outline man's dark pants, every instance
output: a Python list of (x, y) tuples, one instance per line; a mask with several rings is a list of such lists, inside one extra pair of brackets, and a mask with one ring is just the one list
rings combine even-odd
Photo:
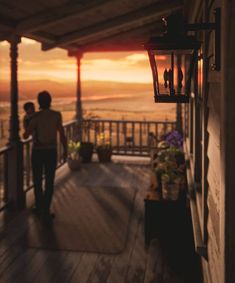
[[(50, 206), (54, 189), (54, 181), (57, 162), (57, 153), (56, 149), (33, 149), (32, 154), (32, 164), (33, 178), (35, 198), (35, 205), (38, 210), (43, 210), (47, 213), (50, 209)], [(42, 186), (43, 182), (42, 178), (44, 173), (45, 175), (45, 188), (44, 193)]]

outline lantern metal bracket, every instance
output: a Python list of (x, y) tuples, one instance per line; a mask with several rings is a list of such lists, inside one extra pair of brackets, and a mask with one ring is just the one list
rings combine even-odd
[(221, 41), (221, 29), (220, 31), (221, 23), (221, 8), (215, 8), (214, 11), (215, 22), (211, 23), (201, 23), (187, 24), (186, 29), (188, 31), (204, 31), (209, 30), (207, 31), (213, 30), (215, 31), (214, 42), (214, 52), (213, 50), (214, 56), (214, 61), (211, 65), (213, 71), (214, 70), (219, 71), (221, 66), (220, 59), (221, 61), (221, 45), (220, 47)]

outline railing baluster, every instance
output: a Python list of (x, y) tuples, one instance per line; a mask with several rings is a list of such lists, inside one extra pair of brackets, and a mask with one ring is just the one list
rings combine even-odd
[(127, 145), (126, 141), (127, 137), (127, 126), (128, 126), (127, 122), (122, 121), (123, 125), (124, 140), (124, 150), (126, 154), (127, 150)]
[(98, 123), (96, 120), (94, 123), (94, 142), (96, 147), (97, 143), (97, 137), (98, 125), (97, 127)]
[(134, 156), (135, 152), (135, 124), (133, 121), (131, 124), (131, 129), (132, 143), (131, 142), (132, 146), (132, 152)]
[(0, 149), (0, 210), (1, 210), (5, 207), (8, 202), (8, 175), (9, 177), (8, 170), (8, 153), (11, 148), (6, 146)]
[(155, 136), (158, 143), (159, 140), (159, 136), (158, 127), (158, 123), (155, 123)]
[(109, 121), (109, 135), (111, 144), (112, 146), (112, 123), (113, 122)]
[(117, 145), (118, 153), (120, 153), (120, 146), (119, 148), (120, 144), (120, 139), (119, 141), (120, 137), (120, 128), (119, 121), (117, 121)]
[(142, 154), (142, 122), (140, 122), (139, 125), (139, 142), (140, 150), (140, 154)]
[(148, 145), (149, 141), (150, 125), (150, 122), (147, 122), (147, 138), (146, 136), (147, 144), (146, 142), (147, 146), (147, 153), (149, 150), (149, 143)]
[(164, 131), (164, 137), (166, 135), (167, 131), (167, 119), (164, 123), (163, 129)]
[(5, 152), (4, 155), (4, 174), (3, 187), (4, 185), (3, 190), (3, 200), (6, 204), (8, 201), (8, 152)]
[(26, 156), (24, 154), (24, 157), (26, 157), (26, 185), (28, 188), (30, 184), (30, 165), (31, 161), (30, 156), (30, 143), (27, 143), (26, 146)]
[(87, 128), (87, 134), (88, 142), (90, 142), (91, 138), (90, 134), (92, 133), (90, 133), (91, 127), (90, 129), (91, 125), (90, 120), (88, 120), (87, 123), (86, 127), (87, 126), (86, 130)]

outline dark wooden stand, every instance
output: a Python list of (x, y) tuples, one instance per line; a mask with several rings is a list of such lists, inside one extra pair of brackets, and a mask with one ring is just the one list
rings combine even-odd
[(164, 235), (169, 235), (169, 233), (174, 233), (182, 227), (181, 221), (185, 212), (185, 193), (180, 193), (178, 200), (166, 200), (162, 199), (161, 192), (158, 190), (152, 190), (147, 192), (144, 200), (145, 206), (145, 244), (148, 245), (152, 239), (160, 236), (164, 237)]

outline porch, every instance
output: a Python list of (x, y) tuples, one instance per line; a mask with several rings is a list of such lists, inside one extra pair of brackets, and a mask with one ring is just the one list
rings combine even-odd
[[(104, 164), (98, 163), (95, 156), (92, 163), (83, 165), (81, 171), (70, 172), (66, 164), (61, 166), (57, 171), (56, 178), (56, 188), (53, 203), (53, 209), (56, 213), (54, 226), (61, 224), (61, 216), (68, 227), (77, 220), (82, 225), (82, 219), (86, 220), (86, 216), (95, 214), (95, 198), (100, 209), (105, 210), (111, 215), (110, 223), (123, 229), (118, 216), (113, 214), (113, 202), (109, 202), (107, 198), (103, 199), (100, 194), (97, 200), (92, 193), (87, 195), (77, 206), (84, 202), (89, 208), (89, 212), (79, 215), (74, 215), (74, 219), (66, 217), (66, 210), (61, 214), (58, 209), (65, 204), (70, 207), (75, 200), (73, 190), (82, 190), (91, 192), (93, 188), (101, 191), (103, 187), (116, 194), (123, 208), (130, 206), (127, 227), (120, 233), (125, 233), (119, 250), (115, 248), (115, 237), (110, 237), (109, 248), (105, 250), (105, 243), (101, 240), (106, 238), (105, 229), (96, 237), (92, 237), (91, 233), (84, 236), (85, 230), (81, 230), (73, 240), (76, 241), (82, 238), (92, 238), (96, 241), (88, 252), (81, 247), (74, 250), (61, 250), (61, 243), (52, 247), (49, 241), (49, 247), (44, 243), (41, 247), (31, 243), (25, 243), (26, 235), (32, 238), (39, 234), (29, 235), (29, 229), (37, 222), (37, 218), (31, 214), (30, 210), (33, 200), (31, 190), (27, 194), (27, 209), (15, 215), (5, 212), (1, 213), (0, 274), (1, 282), (14, 282), (18, 276), (21, 282), (128, 282), (167, 282), (171, 283), (178, 282), (200, 282), (197, 263), (195, 260), (193, 242), (190, 227), (185, 227), (181, 232), (181, 241), (175, 236), (177, 231), (172, 235), (167, 235), (164, 241), (157, 239), (153, 240), (148, 248), (144, 245), (144, 196), (149, 185), (150, 175), (149, 157), (134, 157), (114, 156), (112, 162)], [(91, 230), (97, 227), (104, 227), (103, 220), (97, 215), (96, 219), (90, 222)], [(129, 199), (127, 194), (134, 190), (132, 195)], [(74, 234), (78, 230), (74, 229)]]

